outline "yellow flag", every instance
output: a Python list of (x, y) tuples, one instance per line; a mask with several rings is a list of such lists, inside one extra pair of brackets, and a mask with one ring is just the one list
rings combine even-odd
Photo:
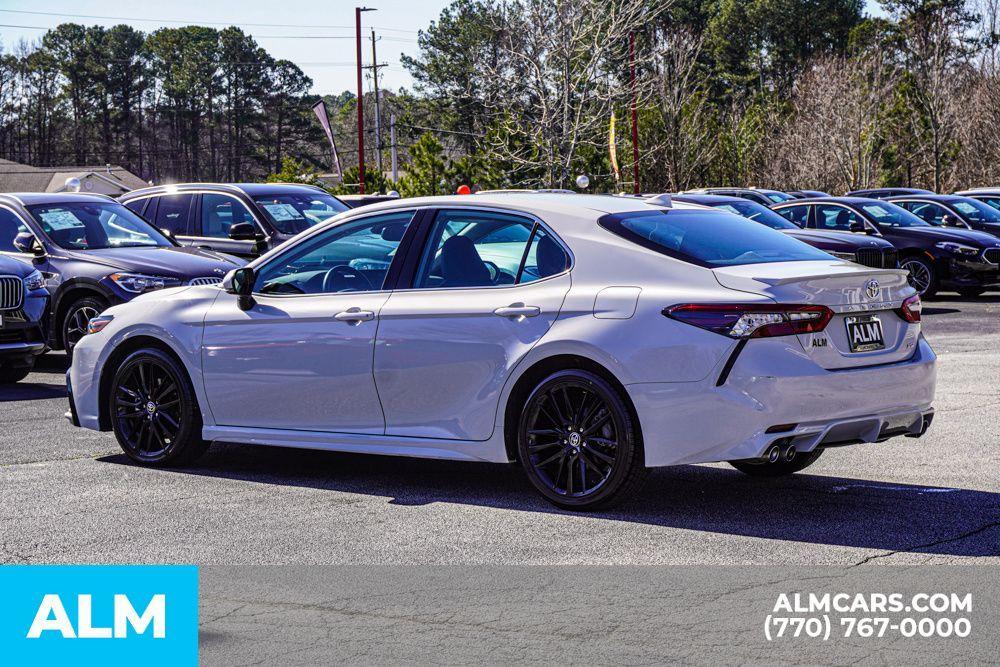
[(616, 142), (616, 118), (614, 112), (612, 111), (609, 128), (609, 143), (608, 147), (609, 151), (609, 156), (616, 183), (620, 182), (620, 170), (617, 159)]

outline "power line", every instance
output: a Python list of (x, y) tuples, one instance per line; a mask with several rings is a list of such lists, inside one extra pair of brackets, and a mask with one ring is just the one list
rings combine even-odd
[[(22, 10), (0, 9), (0, 12), (46, 16), (52, 16), (62, 18), (85, 18), (99, 20), (116, 20), (142, 22), (183, 24), (264, 27), (341, 29), (353, 29), (355, 26), (345, 25), (299, 24), (259, 23), (244, 22), (242, 23), (210, 21), (187, 19), (158, 19), (148, 18), (82, 14), (72, 14), (61, 12), (51, 12)], [(379, 27), (379, 31), (411, 33), (418, 34), (419, 30)], [(30, 26), (6, 26), (10, 27), (32, 27)]]

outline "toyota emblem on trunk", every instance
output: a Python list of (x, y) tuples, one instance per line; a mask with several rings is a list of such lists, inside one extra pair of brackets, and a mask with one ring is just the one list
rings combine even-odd
[(869, 298), (869, 299), (873, 300), (879, 297), (880, 291), (880, 285), (878, 281), (874, 279), (867, 281), (866, 288), (866, 292)]

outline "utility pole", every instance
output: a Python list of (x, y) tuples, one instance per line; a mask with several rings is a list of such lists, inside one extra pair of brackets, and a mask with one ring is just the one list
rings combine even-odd
[(630, 78), (631, 90), (631, 128), (633, 160), (633, 172), (634, 194), (640, 194), (639, 171), (638, 123), (637, 113), (636, 84), (635, 55), (635, 33), (630, 31), (629, 41)]
[(372, 69), (375, 100), (375, 140), (377, 159), (377, 163), (380, 173), (383, 171), (382, 160), (382, 150), (380, 112), (380, 93), (378, 83), (378, 74), (380, 66), (378, 63), (376, 49), (376, 37), (374, 27), (371, 31), (372, 57)]
[(365, 195), (364, 131), (363, 96), (361, 30), (361, 12), (374, 11), (374, 9), (365, 7), (356, 7), (356, 48), (357, 70), (357, 127), (358, 153), (359, 193)]
[(393, 183), (398, 183), (398, 158), (396, 140), (396, 120), (395, 115), (393, 112), (390, 116), (390, 131), (391, 153), (391, 166)]

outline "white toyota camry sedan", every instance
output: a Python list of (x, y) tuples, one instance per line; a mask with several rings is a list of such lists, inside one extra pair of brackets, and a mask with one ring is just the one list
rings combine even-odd
[(559, 506), (580, 509), (602, 507), (633, 494), (648, 467), (726, 461), (747, 474), (776, 477), (809, 467), (828, 448), (924, 434), (933, 416), (935, 355), (920, 332), (920, 302), (901, 271), (868, 268), (840, 260), (772, 229), (719, 210), (655, 199), (540, 193), (500, 193), (394, 201), (345, 212), (285, 243), (228, 276), (223, 285), (161, 289), (103, 312), (77, 346), (68, 376), (71, 421), (85, 428), (113, 431), (125, 453), (141, 465), (189, 464), (214, 441), (488, 462), (519, 462), (540, 494)]

